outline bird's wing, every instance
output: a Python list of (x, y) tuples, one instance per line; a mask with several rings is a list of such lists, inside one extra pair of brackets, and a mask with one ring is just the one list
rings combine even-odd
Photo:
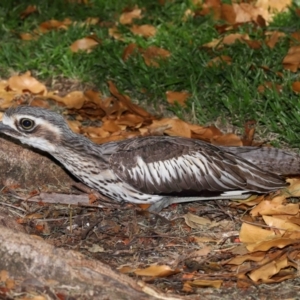
[(174, 137), (147, 137), (124, 141), (116, 152), (111, 155), (110, 160), (111, 168), (120, 179), (140, 191), (145, 193), (154, 194), (165, 194), (188, 191), (218, 191), (241, 190), (263, 192), (274, 190), (279, 188), (285, 186), (285, 181), (280, 177), (274, 174), (263, 171), (259, 168), (243, 159), (233, 154), (224, 151), (216, 147), (201, 141)]

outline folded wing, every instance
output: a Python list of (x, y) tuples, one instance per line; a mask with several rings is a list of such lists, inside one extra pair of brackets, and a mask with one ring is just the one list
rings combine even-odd
[(217, 147), (198, 140), (194, 140), (176, 137), (146, 137), (142, 138), (124, 141), (116, 152), (111, 155), (110, 162), (112, 169), (119, 178), (136, 189), (144, 193), (155, 194), (167, 194), (179, 192), (190, 191), (198, 192), (203, 191), (224, 191), (239, 190), (259, 192), (267, 192), (281, 188), (286, 186), (285, 180), (275, 174), (264, 171), (244, 159)]

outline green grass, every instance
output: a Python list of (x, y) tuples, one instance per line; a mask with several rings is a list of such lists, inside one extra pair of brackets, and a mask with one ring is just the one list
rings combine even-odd
[[(185, 109), (177, 105), (166, 107), (180, 117), (187, 117), (193, 108), (198, 122), (203, 125), (213, 122), (218, 118), (242, 128), (245, 121), (255, 119), (258, 123), (258, 130), (263, 138), (269, 137), (271, 133), (275, 133), (273, 143), (279, 145), (283, 142), (292, 147), (299, 147), (300, 143), (299, 135), (300, 107), (299, 96), (291, 90), (291, 83), (297, 79), (296, 74), (283, 70), (282, 61), (289, 48), (290, 36), (280, 40), (273, 50), (264, 45), (260, 50), (253, 50), (241, 42), (221, 49), (205, 49), (200, 46), (220, 36), (213, 27), (215, 23), (209, 16), (192, 18), (185, 22), (181, 20), (186, 9), (192, 7), (189, 1), (171, 1), (162, 6), (156, 1), (120, 1), (94, 0), (91, 6), (72, 4), (59, 0), (51, 1), (31, 1), (30, 4), (36, 4), (40, 13), (29, 16), (24, 22), (20, 20), (19, 15), (29, 3), (21, 1), (0, 3), (0, 32), (1, 36), (0, 51), (0, 77), (9, 77), (11, 71), (22, 73), (29, 70), (40, 80), (61, 76), (95, 84), (102, 92), (107, 92), (107, 80), (113, 80), (121, 91), (126, 91), (134, 100), (142, 100), (143, 105), (155, 106), (161, 103), (166, 103), (165, 94), (167, 90), (181, 91), (187, 89), (192, 95)], [(88, 17), (100, 17), (101, 21), (115, 21), (125, 7), (132, 7), (136, 4), (144, 9), (144, 18), (135, 22), (139, 24), (152, 24), (158, 29), (154, 38), (146, 39), (132, 35), (127, 26), (119, 26), (120, 31), (125, 35), (125, 41), (117, 41), (109, 37), (107, 28), (96, 25), (88, 27), (72, 26), (67, 30), (53, 31), (43, 35), (36, 41), (21, 41), (17, 34), (23, 32), (31, 32), (42, 22), (52, 19), (62, 20), (67, 17), (77, 21), (84, 20)], [(160, 68), (148, 67), (140, 56), (132, 56), (124, 63), (121, 58), (123, 51), (131, 41), (144, 48), (153, 45), (169, 50), (172, 54), (168, 60), (161, 62)], [(102, 40), (102, 44), (91, 53), (71, 53), (69, 47), (75, 40), (88, 36), (93, 32)], [(292, 11), (278, 16), (270, 26), (270, 29), (281, 29), (288, 33), (300, 30), (300, 19)], [(242, 33), (247, 32), (253, 39), (264, 40), (263, 31), (250, 24), (246, 24), (237, 30)], [(210, 67), (205, 66), (209, 60), (220, 55), (230, 55), (233, 64)], [(276, 91), (268, 90), (262, 94), (257, 91), (257, 87), (267, 81), (283, 85), (283, 91), (279, 95)], [(268, 66), (271, 72), (264, 71), (260, 66)], [(284, 73), (283, 78), (276, 75), (277, 70)], [(141, 89), (146, 89), (147, 93), (141, 93)]]

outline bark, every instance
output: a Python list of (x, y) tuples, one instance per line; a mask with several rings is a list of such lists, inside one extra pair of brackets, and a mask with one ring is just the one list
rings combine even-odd
[(115, 272), (109, 267), (98, 261), (88, 259), (81, 254), (75, 251), (60, 249), (48, 244), (41, 239), (35, 236), (30, 236), (20, 232), (13, 231), (0, 225), (0, 270), (6, 270), (11, 278), (20, 283), (24, 291), (29, 289), (48, 291), (48, 296), (53, 297), (58, 294), (68, 295), (69, 299), (152, 299), (156, 298), (165, 299), (175, 299), (177, 298), (163, 296), (150, 287), (141, 282), (136, 282), (128, 276)]
[(33, 189), (40, 188), (47, 184), (47, 191), (57, 191), (58, 189), (66, 191), (70, 186), (74, 180), (64, 171), (64, 169), (51, 159), (44, 153), (40, 153), (34, 149), (30, 149), (24, 145), (20, 145), (17, 141), (6, 138), (0, 138), (0, 183), (2, 186), (19, 185), (23, 188)]

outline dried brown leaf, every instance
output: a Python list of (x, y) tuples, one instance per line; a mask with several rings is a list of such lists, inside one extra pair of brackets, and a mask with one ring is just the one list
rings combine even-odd
[(137, 275), (142, 276), (156, 277), (154, 278), (161, 277), (167, 277), (178, 273), (180, 271), (176, 269), (175, 270), (170, 268), (168, 265), (152, 265), (147, 268), (143, 269), (137, 269), (133, 272)]
[(134, 43), (130, 43), (124, 50), (122, 56), (123, 61), (125, 61), (134, 53), (138, 51), (138, 48), (136, 44)]
[(64, 96), (66, 97), (61, 97), (56, 95), (52, 92), (47, 93), (47, 97), (54, 100), (58, 102), (64, 103), (67, 107), (68, 108), (73, 108), (78, 109), (82, 108), (82, 107), (84, 103), (87, 99), (82, 91), (74, 91)]
[(29, 33), (20, 33), (19, 35), (21, 39), (25, 41), (28, 40), (26, 41), (31, 40), (36, 40), (38, 37), (38, 35)]
[(257, 251), (259, 252), (249, 253), (251, 254), (247, 253), (247, 254), (235, 257), (227, 262), (226, 264), (241, 265), (245, 262), (248, 261), (252, 261), (259, 262), (263, 260), (265, 258), (266, 254), (265, 252), (261, 252)]
[(124, 40), (122, 35), (118, 30), (116, 26), (109, 28), (108, 33), (110, 34), (108, 35), (114, 38), (114, 39), (122, 41)]
[(214, 126), (204, 127), (197, 125), (189, 124), (190, 127), (192, 138), (200, 139), (206, 141), (210, 142), (212, 138), (216, 136), (220, 136), (224, 134), (219, 130), (219, 129)]
[(165, 133), (171, 136), (179, 136), (191, 138), (191, 131), (189, 126), (190, 125), (185, 122), (179, 119), (165, 118), (164, 118), (160, 120), (153, 120), (152, 124), (147, 128), (150, 130), (157, 130), (157, 129), (162, 127), (164, 129), (164, 133)]
[(221, 7), (221, 18), (228, 22), (230, 24), (235, 24), (236, 22), (236, 13), (232, 5), (228, 4), (222, 4)]
[(37, 12), (37, 7), (34, 5), (29, 5), (25, 10), (20, 13), (20, 17), (22, 20), (26, 18), (30, 15), (34, 13), (35, 12)]
[(252, 49), (256, 49), (254, 50), (260, 49), (262, 45), (260, 41), (254, 40), (244, 40), (244, 44), (245, 43)]
[(25, 92), (29, 92), (36, 95), (38, 94), (41, 95), (45, 95), (47, 94), (47, 90), (46, 86), (38, 81), (33, 77), (32, 77), (30, 72), (29, 71), (25, 73), (26, 74), (13, 76), (8, 79), (7, 86), (7, 90), (10, 91), (14, 91), (21, 94)]
[(87, 127), (84, 127), (80, 130), (83, 132), (89, 135), (90, 137), (95, 138), (106, 138), (110, 136), (110, 133), (107, 131), (102, 128), (104, 127), (96, 127), (91, 126)]
[(258, 251), (267, 251), (272, 248), (274, 247), (277, 248), (283, 248), (289, 245), (300, 242), (289, 238), (277, 237), (274, 236), (272, 239), (259, 242), (247, 245), (248, 252), (249, 251), (253, 252)]
[(165, 59), (168, 58), (171, 54), (169, 51), (162, 48), (159, 48), (155, 46), (151, 46), (146, 49), (140, 49), (140, 53), (141, 52), (144, 59), (146, 65), (150, 66), (159, 67), (159, 63), (157, 62), (161, 59)]
[(223, 38), (217, 39), (215, 39), (212, 41), (201, 46), (204, 47), (209, 48), (213, 48), (217, 47), (217, 49), (221, 48), (225, 45), (229, 45), (233, 44), (237, 41), (243, 42), (249, 40), (250, 40), (249, 35), (247, 34), (233, 33), (228, 35)]
[(208, 67), (217, 66), (221, 64), (228, 64), (230, 65), (232, 60), (229, 56), (223, 55), (216, 57), (210, 60), (207, 64)]
[(203, 226), (211, 224), (211, 221), (209, 219), (202, 217), (189, 213), (188, 213), (184, 215), (183, 216), (187, 225), (192, 228), (196, 228), (203, 227)]
[(300, 46), (292, 46), (288, 51), (287, 55), (284, 57), (283, 61), (283, 65), (285, 69), (288, 69), (294, 72), (296, 72), (299, 67), (300, 63)]
[(148, 113), (148, 112), (137, 105), (131, 102), (129, 97), (125, 95), (120, 94), (116, 87), (111, 80), (107, 83), (109, 84), (109, 89), (112, 95), (115, 97), (122, 103), (132, 112), (142, 117), (147, 118), (152, 118), (151, 114)]
[(223, 280), (195, 280), (193, 281), (186, 281), (185, 284), (187, 284), (193, 287), (209, 287), (220, 288), (222, 286)]
[(37, 33), (45, 33), (51, 30), (56, 29), (62, 29), (66, 30), (72, 23), (71, 19), (67, 18), (66, 17), (63, 21), (59, 21), (54, 19), (41, 23), (38, 28)]
[(130, 30), (133, 34), (142, 36), (146, 38), (152, 37), (155, 36), (156, 32), (156, 28), (154, 26), (145, 24), (146, 25), (133, 25), (130, 29)]
[(128, 113), (120, 116), (116, 121), (117, 124), (120, 125), (125, 125), (129, 127), (138, 128), (141, 126), (144, 120), (145, 119), (135, 114), (132, 114)]
[(249, 277), (255, 282), (257, 282), (261, 280), (262, 282), (266, 282), (273, 276), (278, 273), (282, 269), (287, 267), (291, 265), (290, 264), (286, 256), (284, 256), (275, 260), (274, 260), (267, 264), (262, 266), (254, 271), (250, 272)]
[(168, 91), (167, 90), (166, 95), (168, 103), (173, 104), (177, 103), (182, 106), (185, 106), (185, 103), (187, 100), (191, 95), (191, 94), (185, 91), (180, 92)]
[(289, 178), (288, 177), (287, 182), (291, 184), (286, 188), (286, 197), (300, 197), (300, 179), (298, 178)]
[(286, 35), (286, 34), (282, 32), (276, 31), (272, 32), (271, 33), (270, 31), (269, 36), (266, 43), (269, 48), (273, 49), (281, 37), (287, 36)]
[(115, 120), (107, 120), (105, 121), (104, 121), (101, 128), (106, 131), (111, 133), (116, 132), (121, 130), (120, 125), (119, 127)]
[(283, 215), (281, 214), (295, 215), (298, 213), (299, 209), (299, 204), (295, 204), (291, 203), (285, 205), (277, 204), (277, 203), (273, 201), (266, 200), (261, 202), (251, 211), (251, 216), (266, 215)]
[(126, 25), (127, 25), (132, 23), (134, 19), (141, 19), (142, 17), (142, 10), (136, 6), (132, 10), (123, 12), (120, 17), (119, 20), (121, 24)]
[(292, 90), (297, 93), (299, 93), (300, 91), (300, 81), (297, 81), (293, 82), (292, 86)]
[(232, 133), (228, 133), (220, 136), (213, 136), (210, 141), (213, 145), (224, 146), (243, 146), (243, 144), (240, 137)]
[[(257, 243), (257, 242), (272, 238), (275, 236), (275, 233), (269, 230), (263, 229), (257, 226), (245, 223), (243, 223), (241, 227), (240, 234), (240, 240), (244, 243), (248, 244)], [(247, 248), (249, 250), (248, 245)], [(259, 250), (258, 248), (257, 251)]]
[(280, 233), (284, 234), (286, 230), (287, 231), (300, 231), (300, 226), (292, 223), (286, 220), (283, 220), (279, 218), (268, 216), (263, 216), (263, 218), (266, 224), (271, 227), (278, 228), (280, 232)]
[(101, 42), (97, 37), (93, 35), (94, 36), (89, 36), (82, 39), (80, 39), (74, 42), (70, 47), (71, 51), (75, 53), (79, 51), (84, 51), (88, 53), (90, 53), (94, 47), (95, 47), (101, 43)]

